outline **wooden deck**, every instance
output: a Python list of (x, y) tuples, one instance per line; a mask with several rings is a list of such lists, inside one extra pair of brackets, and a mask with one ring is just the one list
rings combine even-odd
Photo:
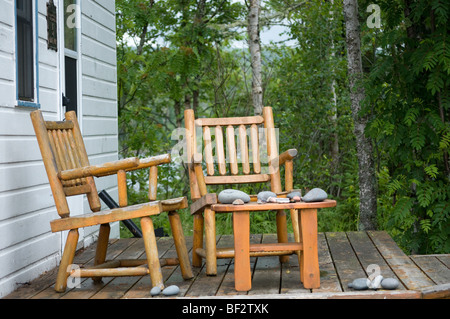
[[(291, 256), (289, 263), (280, 265), (277, 257), (266, 257), (252, 258), (253, 275), (252, 280), (252, 290), (246, 293), (236, 292), (234, 288), (233, 259), (218, 259), (218, 275), (211, 277), (205, 275), (205, 267), (194, 269), (195, 279), (183, 281), (178, 266), (165, 266), (162, 271), (166, 286), (176, 285), (181, 289), (177, 297), (222, 298), (262, 298), (266, 299), (319, 298), (450, 298), (450, 254), (442, 255), (406, 256), (386, 232), (378, 231), (366, 232), (332, 232), (319, 234), (319, 257), (321, 276), (321, 287), (317, 289), (305, 289), (299, 281), (298, 261), (295, 255)], [(62, 293), (57, 293), (53, 290), (57, 269), (55, 268), (30, 283), (24, 284), (5, 298), (10, 299), (106, 299), (133, 298), (151, 298), (150, 292), (151, 284), (149, 276), (134, 277), (103, 278), (103, 283), (96, 284), (89, 278), (82, 278), (80, 286)], [(398, 278), (401, 284), (398, 289), (391, 291), (384, 290), (372, 291), (355, 291), (346, 286), (358, 277), (367, 277), (366, 268), (373, 264), (378, 265), (382, 276)], [(142, 239), (130, 238), (110, 241), (107, 259), (122, 258), (145, 258)], [(164, 237), (158, 239), (158, 248), (160, 257), (176, 257), (172, 238)], [(93, 264), (94, 245), (77, 253), (75, 262), (88, 266)], [(264, 242), (275, 242), (277, 236), (271, 235), (254, 235), (250, 240), (255, 243)], [(225, 235), (218, 238), (218, 246), (226, 247), (232, 245), (232, 237)], [(188, 247), (192, 247), (192, 238), (187, 238)], [(153, 298), (169, 298), (162, 295)]]

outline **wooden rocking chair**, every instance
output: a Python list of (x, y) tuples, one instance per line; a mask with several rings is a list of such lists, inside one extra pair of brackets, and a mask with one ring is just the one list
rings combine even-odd
[[(272, 111), (272, 107), (264, 107), (262, 116), (223, 118), (195, 118), (193, 110), (185, 110), (185, 121), (191, 197), (193, 201), (190, 213), (194, 215), (193, 252), (192, 266), (199, 267), (202, 263), (202, 258), (206, 258), (206, 275), (217, 275), (217, 258), (235, 258), (235, 288), (239, 291), (247, 291), (251, 289), (250, 256), (279, 255), (281, 263), (288, 261), (289, 255), (294, 253), (298, 255), (300, 270), (300, 278), (305, 288), (318, 288), (320, 284), (317, 241), (317, 208), (336, 206), (335, 200), (326, 200), (322, 202), (271, 203), (261, 204), (256, 203), (256, 196), (252, 194), (250, 202), (243, 205), (219, 204), (215, 193), (208, 193), (207, 185), (254, 183), (263, 183), (270, 182), (270, 190), (280, 197), (286, 197), (287, 193), (293, 189), (293, 159), (297, 154), (296, 149), (290, 149), (279, 155), (277, 145)], [(249, 212), (258, 212), (276, 210), (277, 235), (278, 243), (270, 244), (249, 244), (250, 226)], [(215, 213), (233, 213), (234, 247), (217, 249), (216, 244)], [(261, 168), (260, 150), (258, 125), (264, 125), (265, 135), (265, 149), (268, 159), (268, 171), (264, 173)], [(288, 243), (286, 209), (290, 210), (295, 242)], [(216, 176), (213, 154), (212, 129), (215, 133), (215, 150), (218, 172)], [(285, 165), (285, 189), (283, 193), (279, 165)], [(230, 167), (228, 174), (225, 158), (223, 128), (226, 130), (227, 159)], [(237, 159), (239, 150), (242, 167), (240, 171)], [(204, 175), (202, 163), (205, 163), (207, 175)], [(203, 229), (205, 233), (205, 250), (203, 246)], [(201, 142), (196, 139), (201, 134), (203, 138)], [(252, 161), (253, 175), (250, 170), (250, 161)], [(253, 151), (249, 157), (249, 147)]]
[[(84, 277), (91, 277), (96, 282), (101, 281), (101, 276), (140, 276), (150, 274), (152, 286), (164, 287), (153, 224), (151, 217), (165, 211), (169, 212), (169, 217), (178, 256), (178, 260), (169, 260), (173, 263), (180, 263), (183, 279), (189, 279), (193, 277), (180, 219), (177, 210), (187, 207), (187, 199), (183, 197), (156, 202), (157, 165), (170, 162), (170, 154), (150, 157), (142, 160), (135, 158), (129, 158), (99, 165), (90, 166), (75, 112), (67, 112), (65, 122), (44, 121), (41, 111), (37, 110), (30, 114), (48, 177), (58, 214), (62, 218), (51, 221), (51, 232), (69, 231), (60, 264), (55, 285), (55, 290), (60, 293), (66, 290), (69, 275)], [(145, 260), (117, 260), (105, 261), (110, 231), (109, 223), (132, 218), (141, 218), (141, 224), (146, 256)], [(99, 233), (94, 264), (92, 268), (73, 269), (72, 265), (79, 235), (78, 228), (86, 227), (100, 225)], [(126, 171), (150, 167), (150, 181), (149, 194), (150, 202), (127, 207)], [(117, 174), (118, 178), (119, 208), (101, 211), (101, 205), (93, 177), (100, 177), (112, 174)], [(86, 194), (92, 213), (71, 217), (66, 196)]]

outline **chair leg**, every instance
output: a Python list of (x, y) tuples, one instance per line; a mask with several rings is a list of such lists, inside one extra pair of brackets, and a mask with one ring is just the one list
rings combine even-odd
[(196, 253), (198, 248), (203, 249), (203, 236), (204, 218), (202, 214), (203, 213), (198, 213), (194, 215), (193, 220), (193, 243), (192, 262), (192, 266), (197, 267), (201, 267), (202, 265), (202, 257)]
[(303, 257), (302, 261), (303, 267), (303, 284), (306, 289), (320, 288), (320, 276), (318, 256), (318, 245), (317, 222), (317, 209), (305, 209), (301, 211), (301, 227), (303, 243)]
[(171, 211), (168, 215), (171, 226), (172, 231), (175, 245), (180, 265), (181, 272), (183, 277), (183, 279), (187, 280), (193, 278), (192, 269), (190, 263), (184, 235), (179, 214), (175, 211)]
[[(109, 223), (107, 224), (102, 224), (100, 225), (99, 236), (97, 242), (96, 253), (94, 261), (94, 266), (97, 265), (101, 264), (105, 262), (110, 232), (110, 227)], [(97, 283), (101, 282), (102, 278), (103, 277), (92, 277), (93, 281)]]
[(73, 262), (74, 257), (79, 236), (78, 229), (73, 229), (69, 231), (65, 245), (63, 254), (58, 271), (57, 277), (55, 285), (55, 291), (60, 292), (65, 292), (67, 285), (67, 279), (69, 276), (67, 269)]
[(149, 217), (141, 217), (141, 225), (143, 236), (147, 260), (151, 279), (152, 287), (157, 286), (164, 290), (164, 284), (159, 260), (159, 256), (156, 241), (152, 219)]
[(205, 238), (206, 244), (205, 242), (206, 256), (206, 275), (213, 276), (217, 275), (217, 266), (216, 243), (216, 237), (215, 216), (215, 212), (209, 208), (205, 208), (204, 212), (205, 216)]
[[(277, 233), (278, 243), (286, 243), (288, 242), (287, 223), (286, 214), (284, 210), (278, 210), (276, 215)], [(285, 263), (289, 261), (289, 256), (283, 255), (285, 256), (279, 256), (280, 263)]]
[(250, 254), (250, 243), (249, 239), (250, 235), (250, 228), (249, 211), (243, 211), (241, 212), (233, 212), (233, 227), (234, 239), (235, 261), (234, 271), (235, 279), (235, 289), (238, 291), (249, 291), (251, 288), (251, 277)]

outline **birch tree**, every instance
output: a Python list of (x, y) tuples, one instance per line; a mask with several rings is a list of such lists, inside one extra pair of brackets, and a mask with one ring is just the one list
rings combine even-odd
[(346, 27), (346, 36), (348, 67), (351, 105), (352, 115), (354, 123), (354, 132), (356, 140), (358, 162), (359, 164), (360, 212), (359, 230), (376, 229), (377, 200), (376, 197), (376, 180), (371, 140), (365, 135), (365, 131), (368, 121), (367, 117), (360, 114), (361, 104), (365, 97), (365, 92), (362, 83), (362, 78), (363, 72), (362, 65), (361, 50), (360, 27), (358, 19), (358, 7), (357, 0), (343, 0), (343, 8)]
[(251, 63), (252, 73), (252, 91), (251, 93), (254, 110), (255, 115), (262, 115), (263, 101), (262, 79), (261, 70), (261, 56), (260, 33), (259, 18), (261, 9), (260, 4), (260, 0), (250, 0), (249, 6), (248, 21), (247, 31), (248, 33), (248, 39)]

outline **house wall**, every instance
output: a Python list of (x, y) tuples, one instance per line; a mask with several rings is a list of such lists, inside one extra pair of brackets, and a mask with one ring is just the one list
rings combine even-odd
[[(0, 0), (0, 298), (27, 282), (58, 265), (62, 252), (62, 246), (65, 240), (64, 233), (51, 233), (49, 221), (58, 218), (49, 184), (29, 115), (35, 108), (17, 106), (16, 93), (15, 16), (14, 12), (15, 0)], [(118, 159), (118, 148), (115, 33), (115, 5), (113, 0), (84, 0), (80, 2), (81, 13), (81, 39), (80, 80), (81, 100), (78, 113), (82, 132), (91, 164), (97, 164)], [(38, 61), (39, 103), (45, 119), (52, 120), (63, 120), (63, 111), (61, 105), (61, 49), (56, 52), (47, 48), (47, 34), (46, 5), (49, 0), (35, 0), (38, 7), (37, 19), (38, 23)], [(97, 190), (106, 189), (112, 197), (117, 199), (117, 182), (114, 176), (96, 179)], [(86, 247), (96, 239), (98, 227), (90, 227), (80, 230), (79, 248)], [(85, 197), (80, 196), (72, 200), (79, 203), (82, 211), (75, 214), (89, 213), (89, 206)], [(111, 237), (119, 237), (119, 224), (112, 224)], [(64, 0), (55, 1), (56, 6), (62, 4)], [(59, 18), (58, 25), (62, 22)]]

